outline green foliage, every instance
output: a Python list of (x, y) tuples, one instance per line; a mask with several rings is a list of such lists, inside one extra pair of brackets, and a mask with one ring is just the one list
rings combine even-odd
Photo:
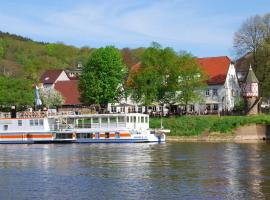
[(121, 94), (121, 89), (122, 89), (121, 85), (124, 77), (125, 69), (120, 52), (116, 48), (112, 46), (106, 46), (108, 47), (98, 49), (93, 53), (88, 62), (84, 67), (82, 74), (79, 81), (79, 87), (81, 95), (81, 101), (86, 104), (96, 104), (103, 105), (112, 102), (112, 103), (117, 101)]
[(178, 95), (178, 102), (186, 106), (190, 103), (199, 102), (203, 101), (203, 99), (201, 95), (201, 91), (206, 87), (206, 83), (207, 77), (199, 66), (196, 60), (192, 55), (185, 53), (184, 53), (179, 56), (179, 78), (177, 90), (182, 92)]
[(169, 48), (163, 48), (157, 43), (153, 43), (150, 47), (146, 49), (142, 57), (141, 64), (141, 69), (134, 78), (134, 85), (132, 85), (132, 97), (135, 101), (140, 102), (146, 105), (149, 105), (156, 102), (163, 103), (167, 103), (171, 101), (175, 95), (175, 85), (177, 81), (178, 58), (176, 53), (173, 49)]
[[(164, 128), (170, 129), (171, 131), (170, 135), (175, 136), (189, 136), (200, 135), (206, 131), (213, 132), (227, 133), (231, 133), (235, 128), (246, 125), (251, 124), (270, 124), (270, 115), (259, 115), (257, 116), (225, 116), (221, 117), (217, 116), (187, 116), (175, 117), (163, 118), (163, 124)], [(150, 128), (160, 128), (160, 118), (150, 118)]]
[(62, 69), (75, 66), (79, 63), (84, 64), (89, 57), (92, 49), (87, 47), (77, 48), (73, 46), (69, 46), (62, 43), (51, 43), (51, 44), (39, 42), (35, 42), (30, 39), (15, 35), (0, 32), (0, 72), (3, 71), (6, 73), (0, 73), (6, 76), (13, 76), (25, 78), (29, 79), (35, 82), (38, 82), (39, 78), (43, 72), (49, 69)]
[(23, 105), (27, 105), (32, 106), (34, 102), (34, 90), (32, 86), (32, 82), (28, 80), (19, 78), (14, 78), (8, 77), (10, 78), (4, 77), (0, 77), (0, 105), (10, 106), (12, 105), (16, 105), (18, 106)]
[(150, 47), (145, 50), (142, 56), (141, 68), (137, 74), (129, 77), (133, 78), (131, 86), (132, 92), (132, 98), (137, 102), (141, 102), (145, 105), (150, 105), (154, 103), (168, 104), (179, 103), (186, 105), (189, 103), (201, 100), (200, 95), (201, 89), (205, 87), (207, 78), (198, 65), (196, 59), (192, 55), (185, 53), (178, 55), (172, 48), (163, 48), (157, 43), (153, 43)]

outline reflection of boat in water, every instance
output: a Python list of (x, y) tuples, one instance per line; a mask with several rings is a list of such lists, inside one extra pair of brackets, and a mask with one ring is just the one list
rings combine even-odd
[(149, 142), (165, 142), (165, 130), (161, 129), (151, 130), (149, 128), (149, 116), (145, 114), (133, 113), (129, 114), (98, 114), (76, 115), (59, 115), (39, 117), (41, 116), (22, 118), (0, 118), (0, 143), (45, 143), (64, 142), (87, 143), (126, 143)]

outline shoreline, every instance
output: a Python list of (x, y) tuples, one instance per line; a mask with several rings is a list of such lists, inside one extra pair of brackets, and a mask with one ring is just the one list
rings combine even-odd
[(166, 136), (166, 142), (198, 142), (212, 143), (217, 142), (217, 143), (221, 142), (230, 143), (266, 143), (270, 140), (249, 139), (239, 139), (234, 136), (231, 135), (227, 136), (221, 135), (219, 136), (180, 136)]
[(263, 142), (265, 143), (270, 140), (269, 127), (269, 125), (255, 124), (249, 124), (251, 125), (247, 125), (240, 127), (236, 128), (236, 129), (229, 133), (211, 132), (205, 131), (203, 134), (194, 136), (168, 136), (166, 137), (166, 141), (188, 142), (227, 142), (248, 143), (258, 143)]

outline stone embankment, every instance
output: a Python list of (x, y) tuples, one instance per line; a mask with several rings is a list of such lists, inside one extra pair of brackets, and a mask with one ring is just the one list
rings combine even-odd
[(270, 125), (256, 124), (250, 124), (252, 125), (247, 125), (237, 128), (231, 133), (226, 133), (212, 132), (210, 133), (206, 131), (206, 132), (200, 135), (196, 136), (167, 136), (167, 141), (198, 142), (258, 142), (263, 141), (270, 140)]

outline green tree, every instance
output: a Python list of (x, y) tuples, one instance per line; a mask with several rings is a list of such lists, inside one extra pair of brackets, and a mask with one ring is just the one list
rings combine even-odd
[(91, 105), (96, 104), (100, 105), (103, 109), (106, 107), (108, 103), (113, 103), (117, 101), (121, 97), (122, 93), (122, 85), (125, 72), (126, 68), (123, 63), (121, 55), (119, 51), (115, 47), (111, 46), (107, 46), (107, 47), (99, 49), (93, 52), (88, 62), (83, 68), (82, 74), (79, 81), (79, 86), (81, 97), (81, 101), (85, 104)]
[(206, 86), (207, 75), (206, 77), (206, 75), (199, 66), (197, 60), (192, 55), (187, 53), (182, 53), (184, 54), (179, 55), (179, 74), (178, 85), (177, 89), (179, 92), (177, 95), (178, 102), (183, 105), (186, 106), (191, 103), (202, 102), (203, 100), (202, 95), (201, 97), (202, 91)]
[(34, 89), (31, 82), (28, 80), (19, 78), (5, 77), (1, 76), (3, 77), (0, 77), (0, 105), (6, 106), (17, 105), (15, 106), (20, 106), (27, 105), (32, 106), (34, 102)]
[(176, 89), (178, 62), (178, 58), (176, 52), (172, 49), (168, 47), (163, 49), (157, 42), (153, 42), (150, 47), (146, 49), (142, 57), (141, 64), (141, 68), (138, 73), (134, 77), (134, 81), (132, 81), (132, 97), (136, 102), (140, 102), (147, 106), (153, 103), (158, 103), (163, 104), (172, 102), (175, 95)]

